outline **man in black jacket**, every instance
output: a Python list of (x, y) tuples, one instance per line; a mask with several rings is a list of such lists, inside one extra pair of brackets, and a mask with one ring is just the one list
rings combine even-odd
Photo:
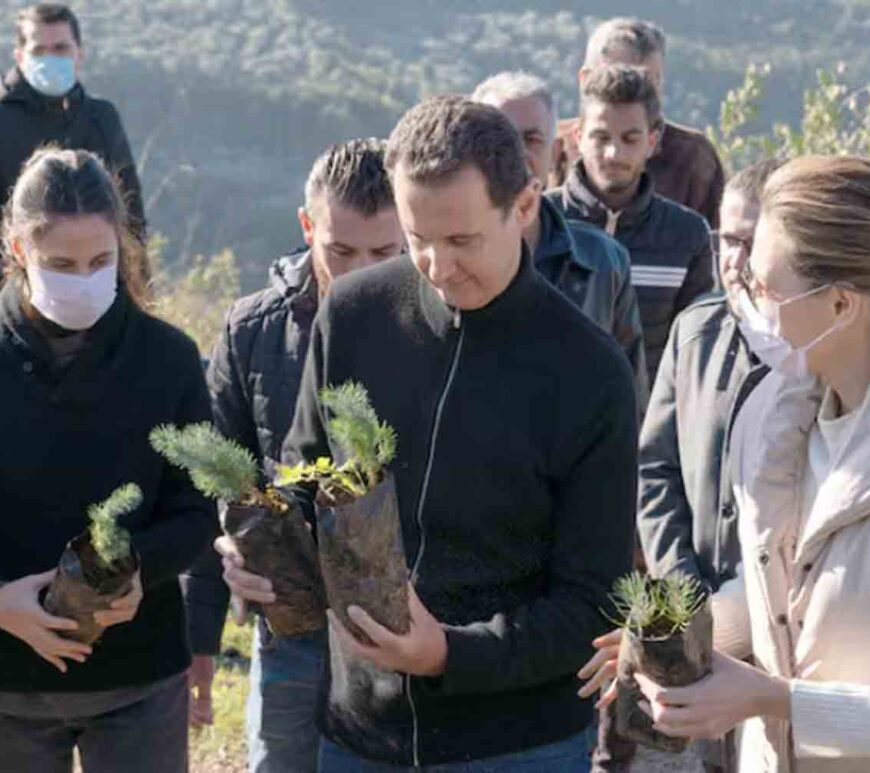
[[(720, 213), (721, 230), (714, 235), (720, 275), (728, 294), (699, 301), (679, 315), (670, 334), (640, 438), (640, 502), (638, 528), (648, 568), (655, 577), (677, 570), (698, 579), (710, 592), (716, 592), (722, 583), (734, 577), (741, 557), (737, 529), (737, 513), (726, 460), (727, 434), (738, 409), (767, 370), (754, 358), (738, 328), (733, 290), (739, 286), (739, 275), (751, 252), (764, 183), (782, 162), (766, 161), (744, 169), (727, 183)], [(729, 742), (702, 745), (707, 771), (734, 771), (733, 744)]]
[(131, 230), (141, 238), (145, 235), (145, 221), (140, 184), (128, 141), (118, 113), (112, 102), (88, 96), (78, 79), (83, 59), (81, 29), (76, 15), (66, 6), (55, 4), (40, 4), (20, 10), (17, 19), (17, 43), (14, 53), (16, 66), (3, 76), (0, 91), (0, 206), (5, 203), (23, 164), (39, 146), (53, 144), (66, 148), (90, 150), (100, 156), (119, 178), (129, 213)]
[[(330, 629), (331, 668), (324, 689), (321, 724), (325, 736), (320, 771), (420, 769), (502, 770), (581, 771), (588, 765), (585, 735), (593, 707), (577, 696), (576, 668), (590, 654), (592, 638), (606, 626), (601, 612), (614, 579), (630, 567), (636, 489), (635, 400), (630, 367), (615, 342), (535, 272), (521, 235), (537, 212), (538, 181), (529, 177), (519, 134), (500, 111), (456, 96), (429, 99), (407, 113), (393, 132), (387, 154), (399, 216), (412, 254), (337, 280), (315, 319), (295, 420), (286, 445), (288, 461), (331, 454), (318, 401), (319, 388), (355, 379), (367, 386), (376, 412), (398, 432), (398, 454), (393, 464), (405, 550), (412, 576), (410, 633), (399, 637), (376, 624), (362, 609), (349, 611), (375, 644), (364, 646), (333, 620)], [(225, 558), (226, 578), (235, 592), (269, 602), (268, 583), (241, 571)]]
[[(697, 302), (680, 314), (671, 331), (641, 435), (640, 456), (640, 504), (638, 526), (649, 570), (658, 577), (676, 569), (695, 577), (714, 593), (724, 581), (733, 578), (739, 558), (735, 507), (726, 469), (720, 469), (724, 441), (737, 394), (754, 361), (738, 327), (733, 296), (717, 295)], [(770, 160), (745, 169), (727, 183), (720, 214), (721, 230), (714, 235), (723, 285), (732, 289), (751, 251), (764, 183), (780, 163)]]
[[(614, 239), (599, 229), (578, 221), (566, 222), (555, 206), (541, 194), (539, 215), (525, 231), (524, 237), (539, 272), (559, 289), (594, 321), (614, 337), (623, 349), (634, 371), (636, 392), (641, 409), (645, 408), (649, 390), (642, 330), (636, 293), (631, 283), (630, 263), (627, 251)], [(511, 120), (522, 137), (530, 172), (544, 184), (547, 180), (552, 159), (558, 110), (555, 97), (542, 79), (523, 72), (502, 72), (478, 84), (470, 98), (497, 108)]]
[(713, 288), (713, 274), (708, 228), (702, 216), (655, 193), (651, 178), (644, 168), (657, 145), (662, 121), (658, 93), (646, 70), (621, 66), (605, 66), (592, 71), (583, 81), (578, 131), (581, 158), (572, 169), (564, 186), (547, 194), (569, 220), (576, 219), (597, 225), (626, 246), (631, 259), (632, 282), (637, 290), (651, 384), (653, 382), (671, 324), (676, 315), (695, 298)]
[[(400, 254), (404, 241), (383, 161), (385, 142), (372, 139), (351, 141), (331, 146), (315, 161), (306, 184), (305, 203), (297, 212), (307, 248), (278, 259), (270, 268), (270, 287), (237, 301), (228, 313), (225, 329), (215, 349), (207, 375), (217, 430), (248, 448), (269, 475), (292, 420), (315, 312), (334, 278)], [(320, 737), (315, 726), (315, 699), (325, 644), (324, 633), (290, 639), (273, 637), (262, 617), (258, 617), (248, 707), (248, 750), (250, 770), (260, 773), (314, 773)], [(220, 577), (220, 562), (211, 548), (183, 579), (194, 662), (191, 681), (196, 690), (193, 720), (198, 723), (210, 721), (210, 689), (230, 594)]]

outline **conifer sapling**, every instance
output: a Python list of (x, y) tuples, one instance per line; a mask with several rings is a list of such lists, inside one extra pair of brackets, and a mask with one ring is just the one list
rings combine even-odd
[(253, 455), (238, 443), (224, 437), (208, 423), (201, 423), (178, 428), (169, 424), (155, 428), (150, 435), (152, 446), (172, 464), (188, 471), (195, 488), (210, 498), (224, 500), (226, 507), (222, 509), (221, 526), (244, 559), (246, 570), (266, 578), (271, 582), (276, 601), (253, 607), (262, 611), (272, 630), (278, 636), (289, 637), (307, 634), (322, 629), (325, 624), (325, 600), (317, 559), (316, 546), (304, 518), (294, 500), (287, 501), (272, 487), (259, 488), (260, 471)]
[(163, 425), (156, 428), (150, 433), (150, 441), (154, 449), (163, 455), (170, 463), (187, 471), (195, 487), (206, 496), (232, 503), (260, 506), (274, 512), (285, 512), (288, 506), (274, 490), (268, 489), (264, 492), (258, 488), (258, 467), (254, 456), (246, 449), (237, 443), (224, 437), (208, 423), (190, 424), (180, 429), (172, 425)]
[(130, 555), (131, 548), (129, 531), (118, 524), (118, 518), (134, 511), (141, 505), (143, 498), (141, 489), (134, 483), (129, 483), (118, 488), (103, 502), (89, 507), (88, 514), (90, 521), (89, 533), (91, 543), (97, 555), (107, 569), (116, 562)]
[(617, 580), (615, 584), (613, 593), (610, 597), (617, 611), (617, 619), (612, 622), (631, 631), (640, 638), (663, 638), (686, 630), (694, 617), (703, 607), (706, 599), (704, 591), (697, 579), (678, 572), (671, 574), (660, 580), (653, 579), (636, 571)]
[(625, 737), (663, 751), (678, 753), (685, 749), (686, 739), (671, 738), (659, 732), (643, 709), (644, 698), (633, 676), (640, 671), (658, 683), (668, 687), (684, 686), (702, 678), (710, 672), (712, 657), (712, 619), (705, 591), (697, 579), (676, 571), (658, 580), (635, 572), (617, 580), (611, 599), (617, 611), (617, 624), (624, 628), (617, 667), (617, 699), (616, 714), (619, 733)]
[(390, 425), (379, 420), (372, 406), (366, 387), (356, 382), (347, 382), (341, 386), (323, 388), (319, 394), (322, 405), (333, 414), (327, 423), (327, 432), (347, 460), (339, 466), (329, 457), (320, 457), (312, 464), (300, 463), (293, 467), (280, 465), (275, 483), (279, 487), (310, 483), (317, 483), (321, 498), (332, 503), (361, 497), (373, 489), (382, 481), (385, 468), (395, 457), (397, 441), (396, 433)]

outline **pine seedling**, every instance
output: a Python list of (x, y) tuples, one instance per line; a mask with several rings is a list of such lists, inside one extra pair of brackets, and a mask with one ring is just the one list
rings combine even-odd
[(661, 600), (660, 605), (663, 611), (663, 616), (673, 627), (673, 631), (682, 631), (686, 629), (696, 614), (701, 610), (706, 600), (706, 594), (697, 579), (680, 572), (676, 572), (667, 576), (657, 583), (656, 588)]
[(293, 467), (278, 466), (279, 475), (274, 484), (279, 487), (303, 484), (317, 484), (322, 495), (335, 502), (345, 497), (358, 498), (375, 488), (382, 481), (384, 468), (393, 460), (396, 452), (397, 438), (393, 428), (378, 418), (371, 404), (367, 390), (360, 383), (348, 382), (338, 387), (325, 387), (319, 394), (322, 404), (332, 415), (327, 424), (327, 431), (335, 445), (339, 448), (347, 460), (340, 466), (328, 457), (318, 458), (314, 464), (301, 463)]
[(653, 624), (657, 618), (659, 613), (655, 598), (646, 577), (635, 571), (625, 576), (621, 577), (615, 582), (614, 591), (609, 597), (615, 608), (617, 613), (616, 619), (610, 621), (621, 627), (630, 628), (639, 634)]
[(88, 507), (88, 516), (90, 520), (89, 534), (91, 543), (101, 562), (108, 568), (115, 562), (130, 555), (130, 535), (128, 530), (118, 524), (118, 518), (134, 511), (141, 505), (143, 498), (142, 490), (133, 482), (117, 488), (104, 502)]
[(685, 631), (694, 617), (703, 607), (706, 597), (701, 585), (696, 579), (677, 572), (657, 581), (635, 571), (615, 581), (614, 592), (610, 597), (617, 613), (617, 618), (611, 621), (617, 625), (631, 630), (639, 637), (666, 638), (678, 632)]
[(322, 404), (334, 414), (327, 424), (329, 434), (348, 459), (352, 461), (368, 482), (368, 487), (373, 488), (378, 484), (384, 467), (391, 462), (395, 455), (397, 442), (395, 430), (384, 422), (380, 422), (371, 404), (367, 390), (359, 383), (349, 382), (338, 387), (328, 387), (321, 390), (320, 397)]
[(170, 463), (187, 471), (195, 487), (206, 496), (240, 504), (256, 504), (272, 510), (276, 509), (276, 499), (258, 490), (258, 468), (254, 456), (239, 444), (222, 436), (208, 423), (191, 424), (180, 429), (172, 425), (161, 425), (150, 432), (150, 441), (154, 449), (163, 455)]

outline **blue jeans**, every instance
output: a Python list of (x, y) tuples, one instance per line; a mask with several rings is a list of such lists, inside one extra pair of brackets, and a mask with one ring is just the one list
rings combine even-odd
[(589, 754), (586, 732), (562, 741), (517, 753), (473, 761), (433, 765), (420, 768), (400, 766), (366, 760), (325, 739), (321, 742), (319, 773), (403, 773), (407, 771), (417, 771), (423, 773), (588, 773), (590, 769)]
[(276, 638), (269, 632), (262, 618), (258, 618), (252, 651), (249, 697), (247, 707), (247, 728), (249, 773), (316, 773), (320, 737), (316, 725), (317, 695), (323, 672), (326, 647), (326, 631), (293, 638)]

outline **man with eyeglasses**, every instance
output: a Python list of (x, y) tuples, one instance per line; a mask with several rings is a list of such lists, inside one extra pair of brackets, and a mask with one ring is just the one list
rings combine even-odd
[[(661, 362), (640, 437), (640, 497), (638, 529), (648, 569), (655, 578), (677, 570), (694, 577), (712, 593), (734, 575), (740, 558), (736, 510), (725, 459), (728, 431), (736, 411), (766, 371), (752, 355), (737, 325), (737, 293), (748, 277), (748, 260), (760, 211), (760, 195), (766, 181), (781, 163), (767, 160), (741, 171), (727, 183), (720, 211), (720, 230), (711, 235), (724, 293), (699, 301), (685, 310), (675, 320)], [(732, 743), (706, 743), (703, 748), (706, 771), (728, 771), (733, 768)]]

